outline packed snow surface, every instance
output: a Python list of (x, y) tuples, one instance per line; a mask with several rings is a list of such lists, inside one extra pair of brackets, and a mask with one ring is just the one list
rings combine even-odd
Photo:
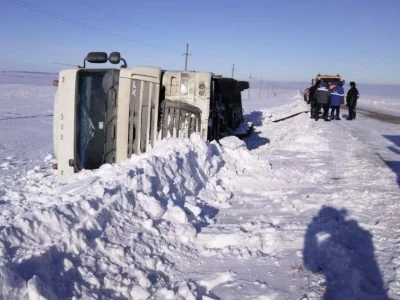
[[(160, 142), (148, 153), (130, 159), (119, 165), (104, 165), (99, 170), (81, 172), (63, 180), (58, 179), (50, 168), (53, 162), (51, 122), (53, 86), (0, 85), (0, 133), (2, 138), (0, 146), (0, 299), (272, 299), (400, 299), (400, 277), (399, 158), (400, 148), (397, 123), (359, 113), (356, 121), (314, 122), (306, 112), (309, 108), (298, 91), (282, 91), (276, 94), (250, 98), (244, 97), (246, 118), (256, 126), (252, 136), (243, 140), (233, 137), (224, 138), (218, 143), (204, 141), (197, 133), (184, 140), (168, 139)], [(273, 122), (292, 115), (283, 121)]]

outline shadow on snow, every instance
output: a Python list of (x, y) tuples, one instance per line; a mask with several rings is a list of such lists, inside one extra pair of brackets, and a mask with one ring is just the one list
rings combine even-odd
[(325, 277), (325, 289), (324, 300), (339, 299), (360, 299), (381, 300), (388, 299), (387, 293), (383, 283), (383, 279), (374, 255), (374, 248), (372, 240), (372, 235), (366, 230), (360, 227), (356, 220), (345, 220), (346, 210), (338, 210), (332, 207), (323, 206), (319, 212), (308, 226), (305, 237), (303, 261), (306, 268), (316, 274), (323, 274)]
[(257, 131), (256, 128), (262, 126), (264, 117), (263, 116), (263, 112), (259, 111), (254, 111), (250, 113), (245, 115), (244, 116), (244, 120), (247, 122), (252, 122), (255, 128), (251, 136), (244, 139), (246, 146), (249, 150), (253, 150), (258, 148), (269, 143), (270, 141), (269, 139), (260, 135), (260, 131)]
[(398, 155), (399, 155), (399, 159), (397, 160), (392, 160), (390, 161), (384, 160), (387, 165), (397, 176), (397, 182), (400, 188), (400, 136), (400, 135), (384, 135), (382, 136), (389, 140), (395, 145), (393, 146), (389, 146), (388, 149), (392, 151), (394, 153)]

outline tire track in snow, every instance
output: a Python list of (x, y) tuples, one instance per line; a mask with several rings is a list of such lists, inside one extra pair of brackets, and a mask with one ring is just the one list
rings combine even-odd
[[(371, 139), (359, 132), (349, 124), (343, 122), (335, 124), (347, 131), (349, 135), (353, 136), (354, 140), (364, 145), (362, 154), (365, 158), (369, 158), (370, 165), (366, 171), (373, 175), (371, 177), (376, 179), (380, 186), (374, 188), (371, 193), (376, 195), (375, 198), (379, 204), (375, 207), (371, 208), (376, 210), (374, 218), (368, 222), (366, 227), (373, 235), (374, 245), (378, 252), (378, 257), (382, 264), (383, 269), (392, 297), (396, 296), (400, 298), (400, 286), (397, 284), (400, 279), (400, 216), (399, 209), (400, 205), (399, 201), (399, 188), (397, 184), (395, 175), (390, 170), (383, 159), (381, 158), (379, 153), (371, 143)], [(360, 217), (368, 218), (363, 211), (358, 211)], [(363, 209), (367, 208), (363, 205)]]
[(396, 115), (391, 114), (390, 115), (391, 111), (384, 111), (386, 112), (378, 111), (374, 110), (363, 107), (361, 108), (357, 108), (357, 111), (359, 111), (364, 115), (370, 118), (372, 118), (380, 121), (387, 122), (395, 124), (400, 124), (400, 117), (398, 111)]

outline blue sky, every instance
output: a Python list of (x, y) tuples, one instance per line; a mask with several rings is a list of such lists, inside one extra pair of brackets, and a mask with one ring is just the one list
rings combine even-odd
[[(144, 65), (158, 65), (165, 69), (183, 69), (185, 42), (190, 43), (189, 69), (210, 71), (229, 76), (233, 62), (236, 68), (235, 77), (246, 78), (251, 72), (257, 79), (292, 81), (308, 81), (318, 73), (339, 73), (349, 82), (400, 84), (398, 73), (400, 41), (400, 0), (339, 0), (335, 1), (297, 0), (200, 0), (148, 0), (144, 1), (122, 0), (3, 0), (0, 12), (0, 70), (58, 71), (67, 67), (53, 64), (57, 62), (72, 64), (80, 64), (88, 51), (119, 51), (126, 59), (129, 66)], [(32, 10), (30, 5), (43, 9), (48, 12)], [(64, 21), (54, 16), (56, 13), (69, 20)]]

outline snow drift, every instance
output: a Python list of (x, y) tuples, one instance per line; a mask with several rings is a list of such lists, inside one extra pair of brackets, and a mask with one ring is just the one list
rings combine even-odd
[[(170, 297), (175, 299), (180, 295), (186, 299), (200, 297), (195, 283), (176, 283), (171, 269), (177, 260), (189, 260), (197, 258), (196, 236), (202, 227), (212, 222), (217, 207), (228, 204), (230, 196), (219, 184), (218, 174), (224, 169), (241, 171), (238, 162), (258, 159), (250, 154), (242, 140), (232, 137), (222, 140), (221, 144), (204, 142), (199, 135), (193, 134), (190, 139), (161, 141), (151, 152), (141, 156), (135, 156), (120, 165), (105, 165), (94, 171), (83, 171), (64, 181), (58, 181), (52, 176), (45, 178), (41, 177), (41, 186), (35, 188), (36, 192), (44, 191), (45, 201), (30, 211), (16, 216), (11, 223), (4, 225), (0, 233), (1, 276), (2, 282), (0, 293), (4, 299), (60, 299), (73, 298), (78, 299), (121, 298), (147, 299), (150, 295), (163, 298)], [(28, 174), (30, 178), (41, 173), (34, 171)], [(264, 161), (264, 168), (270, 168), (268, 162)]]

